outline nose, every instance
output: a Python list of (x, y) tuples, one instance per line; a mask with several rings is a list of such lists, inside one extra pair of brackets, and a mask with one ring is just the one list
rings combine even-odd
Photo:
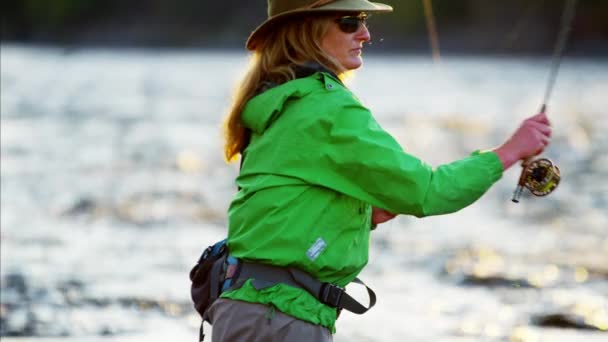
[(355, 37), (358, 40), (362, 42), (367, 42), (371, 40), (371, 35), (366, 25), (365, 24), (361, 24), (363, 25), (360, 25), (359, 30), (356, 32)]

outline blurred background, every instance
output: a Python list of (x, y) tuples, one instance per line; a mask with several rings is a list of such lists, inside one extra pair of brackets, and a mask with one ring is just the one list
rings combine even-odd
[[(63, 46), (162, 47), (189, 48), (230, 48), (241, 49), (248, 35), (266, 16), (265, 0), (243, 2), (238, 0), (210, 1), (184, 0), (177, 2), (151, 0), (143, 2), (127, 2), (116, 0), (97, 1), (61, 0), (51, 1), (30, 0), (16, 1), (8, 0), (2, 2), (2, 38), (4, 42), (19, 42), (45, 44), (59, 44)], [(563, 1), (533, 0), (492, 1), (472, 0), (434, 0), (432, 4), (445, 52), (468, 54), (541, 54), (550, 52), (558, 30)], [(428, 50), (428, 39), (423, 5), (424, 0), (391, 1), (395, 9), (394, 13), (372, 21), (375, 38), (383, 38), (383, 51), (399, 53)], [(574, 24), (575, 29), (569, 53), (578, 55), (597, 54), (608, 55), (608, 2), (600, 0), (580, 0)]]
[[(234, 192), (238, 166), (223, 161), (221, 125), (233, 89), (246, 69), (248, 54), (243, 47), (248, 35), (266, 16), (265, 1), (192, 1), (2, 0), (0, 165), (1, 176), (0, 335), (3, 341), (179, 341), (196, 339), (200, 320), (190, 305), (188, 272), (205, 247), (226, 236), (226, 211)], [(369, 265), (360, 275), (379, 295), (377, 306), (363, 317), (344, 313), (338, 322), (336, 341), (605, 341), (608, 337), (608, 136), (608, 101), (608, 1), (580, 0), (549, 108), (555, 136), (545, 155), (561, 167), (562, 182), (556, 192), (542, 199), (526, 194), (518, 205), (509, 201), (520, 172), (514, 166), (479, 202), (453, 215), (420, 219), (399, 216), (372, 233)], [(405, 149), (434, 166), (502, 143), (524, 118), (538, 112), (545, 89), (565, 1), (530, 1), (432, 0), (441, 59), (432, 58), (423, 0), (393, 1), (395, 13), (370, 18), (373, 41), (365, 47), (365, 64), (348, 85)], [(348, 289), (365, 299), (360, 288)]]

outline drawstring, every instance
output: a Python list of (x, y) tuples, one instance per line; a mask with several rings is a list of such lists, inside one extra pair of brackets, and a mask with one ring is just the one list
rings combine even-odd
[(269, 307), (268, 311), (265, 313), (265, 317), (268, 321), (268, 325), (270, 325), (272, 320), (276, 315), (276, 311), (274, 305), (270, 304)]

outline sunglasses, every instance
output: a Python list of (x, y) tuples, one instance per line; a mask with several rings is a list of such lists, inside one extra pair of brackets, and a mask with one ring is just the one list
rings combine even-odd
[(335, 22), (337, 23), (340, 30), (345, 33), (352, 33), (357, 32), (362, 25), (367, 25), (368, 15), (363, 14), (356, 16), (346, 16), (336, 19)]

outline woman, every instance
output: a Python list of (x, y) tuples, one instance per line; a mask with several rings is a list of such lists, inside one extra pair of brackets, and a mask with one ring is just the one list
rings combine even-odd
[[(392, 11), (391, 6), (360, 0), (268, 0), (269, 19), (254, 31), (247, 42), (247, 48), (254, 52), (251, 66), (238, 91), (227, 121), (225, 153), (229, 161), (241, 155), (241, 171), (237, 181), (239, 190), (230, 207), (228, 245), (232, 256), (251, 263), (300, 270), (319, 280), (342, 287), (353, 281), (367, 263), (370, 232), (375, 226), (400, 214), (421, 217), (455, 212), (473, 203), (499, 179), (504, 171), (518, 161), (538, 154), (547, 146), (551, 131), (547, 118), (542, 113), (527, 119), (505, 144), (490, 151), (474, 153), (468, 157), (434, 169), (408, 153), (376, 123), (372, 115), (341, 81), (345, 74), (362, 66), (361, 48), (371, 38), (365, 23), (366, 14)], [(238, 285), (226, 290), (208, 311), (213, 327), (213, 340), (330, 341), (339, 310), (324, 303), (304, 288), (281, 282), (260, 286), (255, 276), (242, 276)]]

